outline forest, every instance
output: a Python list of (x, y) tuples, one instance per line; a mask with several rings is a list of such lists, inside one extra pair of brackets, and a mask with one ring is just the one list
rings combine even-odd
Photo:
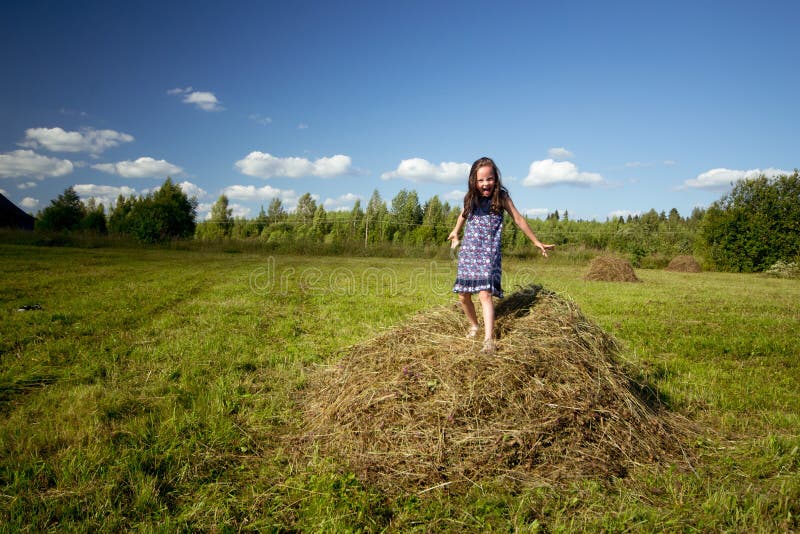
[[(287, 210), (279, 198), (275, 198), (252, 219), (233, 217), (228, 198), (223, 195), (213, 204), (209, 219), (197, 222), (197, 200), (188, 196), (168, 177), (160, 189), (141, 197), (120, 197), (108, 212), (91, 199), (84, 203), (70, 187), (37, 216), (36, 229), (47, 232), (90, 232), (101, 235), (130, 236), (139, 242), (153, 244), (176, 239), (193, 240), (203, 243), (230, 242), (257, 244), (260, 248), (280, 253), (317, 253), (388, 256), (403, 254), (419, 255), (446, 251), (446, 239), (462, 208), (440, 200), (437, 195), (421, 202), (417, 191), (403, 189), (388, 202), (375, 189), (365, 207), (358, 199), (350, 211), (329, 211), (309, 193), (302, 194), (293, 210)], [(676, 255), (695, 255), (709, 270), (755, 272), (767, 270), (778, 262), (797, 264), (800, 253), (800, 179), (797, 172), (771, 179), (764, 176), (735, 183), (732, 190), (706, 209), (698, 208), (683, 216), (674, 207), (668, 212), (652, 209), (637, 215), (602, 220), (572, 220), (567, 211), (549, 213), (545, 219), (527, 219), (530, 226), (543, 242), (553, 243), (561, 249), (585, 254), (611, 253), (625, 257), (636, 267), (662, 268)], [(524, 256), (533, 250), (523, 233), (506, 217), (502, 248), (506, 254)]]

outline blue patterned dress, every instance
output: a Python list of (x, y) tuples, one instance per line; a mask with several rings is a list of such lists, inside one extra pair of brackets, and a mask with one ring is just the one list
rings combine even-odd
[(503, 298), (503, 292), (501, 286), (501, 237), (503, 226), (503, 215), (490, 213), (491, 199), (480, 199), (478, 206), (467, 219), (462, 242), (458, 255), (457, 278), (452, 292), (459, 293), (476, 293), (487, 289), (496, 297)]

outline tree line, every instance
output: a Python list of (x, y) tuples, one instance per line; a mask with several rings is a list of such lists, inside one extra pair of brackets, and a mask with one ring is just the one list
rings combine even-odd
[[(451, 205), (435, 196), (421, 203), (416, 190), (401, 190), (388, 204), (375, 189), (365, 207), (358, 199), (349, 211), (328, 211), (308, 193), (301, 195), (294, 210), (288, 211), (279, 198), (275, 198), (253, 218), (233, 217), (227, 196), (223, 195), (213, 204), (209, 220), (197, 222), (197, 200), (189, 197), (168, 177), (159, 190), (137, 197), (119, 197), (108, 213), (91, 199), (84, 204), (70, 187), (38, 215), (35, 228), (48, 231), (75, 230), (131, 236), (143, 243), (156, 243), (171, 239), (220, 240), (257, 240), (278, 251), (309, 251), (322, 244), (344, 251), (369, 251), (388, 246), (418, 247), (443, 246), (461, 210), (461, 204)], [(685, 218), (674, 208), (668, 212), (651, 210), (642, 214), (611, 218), (605, 221), (572, 220), (567, 213), (552, 212), (544, 219), (529, 219), (530, 226), (542, 240), (563, 247), (577, 247), (626, 255), (635, 266), (653, 266), (652, 261), (667, 261), (676, 255), (689, 254), (699, 255), (710, 269), (746, 272), (763, 271), (779, 260), (795, 262), (800, 258), (800, 180), (796, 171), (791, 175), (772, 178), (763, 177), (737, 182), (731, 191), (707, 209), (696, 208)], [(527, 237), (507, 219), (502, 244), (508, 254), (524, 254), (532, 252)]]
[(107, 216), (104, 206), (96, 203), (92, 197), (84, 204), (72, 186), (68, 188), (37, 215), (35, 229), (42, 231), (75, 231), (80, 230), (104, 234), (114, 234), (129, 235), (143, 243), (156, 243), (171, 239), (192, 237), (196, 229), (197, 202), (195, 198), (188, 198), (181, 188), (168, 177), (162, 186), (157, 190), (141, 196), (119, 197)]
[[(358, 200), (350, 211), (330, 213), (307, 193), (300, 197), (296, 209), (291, 212), (285, 210), (280, 199), (275, 199), (253, 219), (233, 218), (228, 199), (223, 194), (212, 207), (210, 219), (199, 223), (195, 235), (199, 239), (257, 239), (283, 246), (305, 241), (368, 246), (383, 244), (413, 246), (444, 245), (463, 206), (441, 201), (437, 195), (421, 204), (416, 190), (402, 190), (387, 204), (375, 190), (364, 208)], [(604, 222), (571, 220), (568, 213), (552, 212), (544, 220), (530, 219), (529, 224), (541, 239), (561, 246), (571, 245), (594, 249), (606, 249), (629, 255), (636, 263), (653, 254), (671, 255), (691, 253), (698, 223), (703, 218), (703, 210), (695, 210), (689, 218), (682, 218), (675, 208), (668, 213), (651, 210), (641, 215), (614, 218)], [(503, 244), (504, 250), (513, 254), (532, 250), (526, 237), (506, 216)]]

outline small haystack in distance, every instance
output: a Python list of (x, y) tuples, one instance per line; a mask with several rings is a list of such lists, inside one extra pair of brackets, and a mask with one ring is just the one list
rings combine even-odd
[(641, 280), (636, 275), (630, 262), (624, 259), (611, 256), (598, 256), (591, 261), (588, 271), (582, 279), (590, 281), (632, 282), (640, 282)]
[(668, 271), (680, 272), (697, 273), (703, 271), (698, 261), (693, 256), (685, 255), (680, 255), (673, 258), (665, 269)]
[(304, 427), (298, 449), (335, 457), (362, 479), (390, 494), (439, 488), (458, 493), (483, 480), (500, 478), (517, 483), (549, 484), (578, 477), (624, 477), (630, 467), (641, 463), (682, 462), (681, 444), (690, 434), (687, 424), (655, 401), (656, 393), (635, 383), (625, 374), (614, 339), (584, 317), (574, 304), (536, 286), (509, 296), (496, 308), (498, 349), (494, 355), (480, 354), (480, 343), (465, 338), (466, 321), (457, 306), (437, 308), (415, 316), (405, 324), (352, 348), (338, 360), (311, 371), (305, 388), (298, 392)]

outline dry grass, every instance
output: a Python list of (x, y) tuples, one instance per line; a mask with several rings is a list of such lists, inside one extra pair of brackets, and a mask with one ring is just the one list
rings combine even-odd
[(305, 426), (299, 449), (337, 457), (364, 480), (390, 493), (445, 487), (455, 492), (489, 478), (503, 477), (515, 483), (548, 484), (578, 477), (623, 477), (636, 463), (683, 462), (681, 444), (690, 433), (688, 423), (658, 405), (654, 392), (633, 382), (625, 372), (614, 338), (586, 319), (573, 303), (534, 286), (511, 295), (496, 307), (498, 350), (492, 357), (479, 353), (480, 344), (466, 339), (464, 315), (456, 306), (437, 308), (416, 316), (405, 324), (351, 349), (337, 361), (313, 370), (299, 400)]
[(698, 261), (692, 256), (684, 255), (680, 255), (673, 258), (665, 269), (668, 271), (680, 272), (697, 273), (703, 271)]
[(621, 258), (610, 256), (598, 256), (591, 261), (588, 271), (582, 279), (592, 281), (632, 282), (640, 282), (641, 280), (636, 275), (630, 262)]

